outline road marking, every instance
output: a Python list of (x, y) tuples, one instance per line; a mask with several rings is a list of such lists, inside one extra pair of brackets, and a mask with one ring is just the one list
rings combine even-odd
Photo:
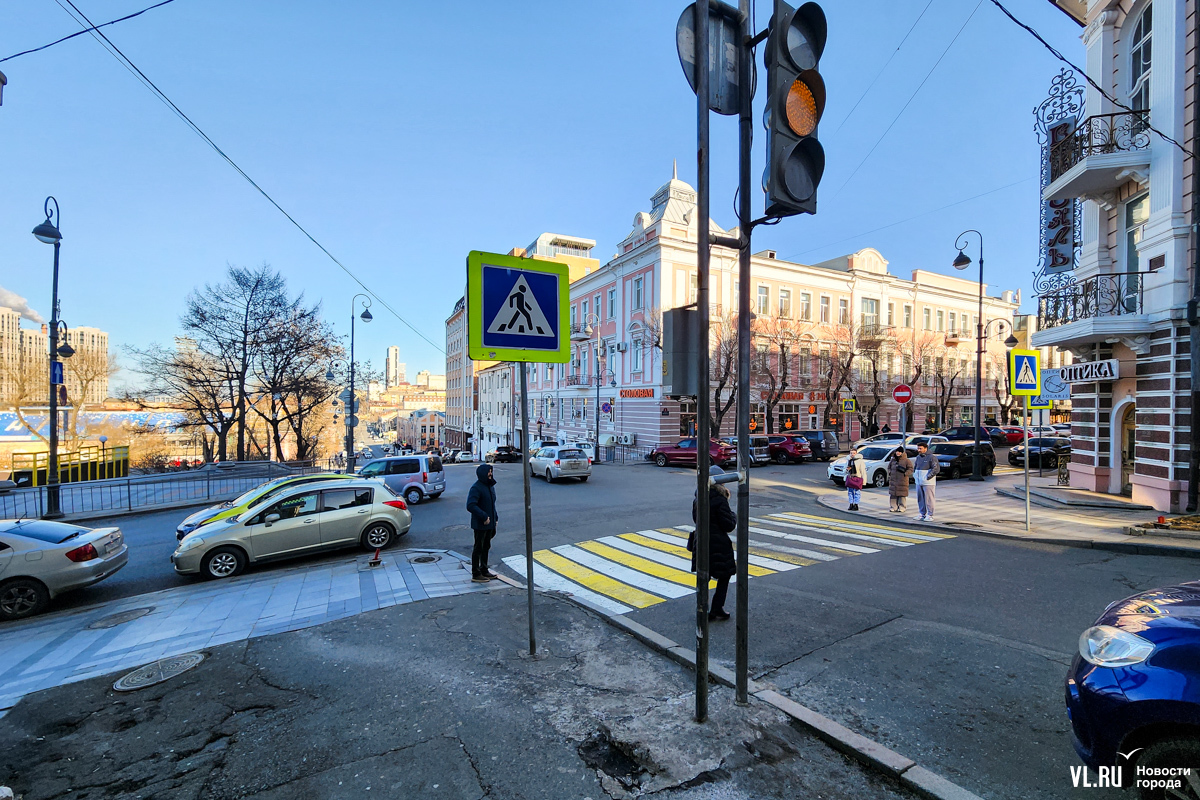
[(885, 526), (876, 524), (861, 522), (846, 522), (829, 518), (795, 512), (787, 511), (780, 514), (792, 518), (805, 519), (829, 523), (843, 524), (856, 528), (873, 529), (896, 532), (916, 538), (927, 538), (931, 540), (935, 540), (955, 538), (953, 535), (936, 533), (924, 531), (920, 533), (911, 532), (905, 529)]
[[(875, 537), (902, 541), (911, 544), (919, 544), (938, 541), (942, 538), (913, 533), (902, 529), (869, 528), (850, 522), (844, 522), (839, 520), (822, 518), (817, 518), (812, 520), (815, 524), (819, 520), (820, 524), (824, 527), (868, 534)], [(774, 520), (783, 515), (770, 515)], [(793, 516), (789, 519), (802, 519)]]
[(665, 598), (674, 599), (688, 595), (689, 591), (674, 584), (617, 564), (573, 545), (566, 545), (552, 548), (553, 552), (579, 564), (646, 592), (651, 592)]
[[(690, 559), (669, 554), (665, 552), (638, 544), (632, 539), (628, 540), (617, 536), (608, 536), (596, 540), (608, 545), (676, 569), (691, 573)], [(633, 536), (631, 533), (625, 536)]]
[(840, 556), (822, 552), (800, 548), (795, 548), (784, 545), (759, 541), (760, 540), (753, 540), (759, 547), (774, 551), (791, 554), (816, 561), (828, 562), (838, 560)]
[(763, 556), (787, 562), (799, 566), (810, 566), (820, 562), (810, 558), (783, 553), (781, 548), (768, 547), (765, 543), (755, 542), (756, 546), (751, 546), (747, 549), (751, 554)]
[(808, 537), (750, 526), (749, 531), (753, 533), (826, 547), (854, 555), (880, 552), (878, 549)]
[[(609, 597), (587, 589), (560, 576), (543, 564), (535, 564), (534, 584), (550, 591), (558, 591), (576, 596), (612, 613), (624, 614), (634, 609), (629, 606), (616, 602)], [(525, 558), (524, 554), (502, 558), (503, 563), (527, 581)]]
[[(663, 549), (667, 552), (672, 552), (678, 555), (680, 550), (689, 556), (689, 562), (691, 553), (674, 543), (679, 541), (679, 536), (650, 530), (645, 530), (637, 534), (647, 539), (661, 543), (657, 549)], [(747, 566), (748, 574), (752, 576), (761, 576), (768, 575), (781, 570), (769, 568), (756, 561), (756, 556)], [(654, 547), (655, 545), (648, 542), (642, 542), (648, 546)]]
[(689, 571), (682, 571), (624, 551), (597, 541), (580, 542), (577, 546), (604, 558), (643, 573), (682, 585), (694, 588), (696, 584), (696, 577)]
[(643, 608), (662, 602), (662, 598), (620, 582), (606, 575), (580, 565), (554, 552), (543, 550), (534, 553), (535, 560), (565, 577), (594, 591), (636, 608)]
[(913, 541), (902, 541), (895, 539), (888, 539), (876, 536), (861, 534), (845, 531), (836, 530), (826, 526), (800, 524), (777, 519), (773, 517), (763, 519), (757, 517), (754, 521), (764, 524), (770, 524), (789, 528), (806, 530), (868, 542), (872, 544), (902, 547), (911, 546), (920, 543)]

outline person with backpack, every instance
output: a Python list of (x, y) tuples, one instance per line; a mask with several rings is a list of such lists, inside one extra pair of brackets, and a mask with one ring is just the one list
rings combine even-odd
[(855, 447), (851, 447), (846, 465), (845, 480), (848, 496), (848, 511), (858, 511), (861, 498), (861, 491), (866, 481), (866, 462)]

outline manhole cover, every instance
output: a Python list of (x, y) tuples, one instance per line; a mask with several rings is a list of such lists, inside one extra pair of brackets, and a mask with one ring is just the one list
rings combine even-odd
[(434, 563), (440, 560), (440, 556), (431, 554), (427, 554), (423, 555), (415, 556), (409, 559), (411, 563)]
[(88, 626), (89, 629), (107, 629), (137, 619), (150, 613), (155, 609), (152, 605), (148, 607), (142, 607), (112, 614), (95, 621)]
[(442, 530), (444, 532), (453, 532), (463, 530), (468, 530), (470, 526), (463, 524), (457, 524), (453, 525), (448, 525), (443, 527)]
[(202, 653), (189, 653), (181, 655), (165, 658), (144, 666), (124, 676), (116, 681), (113, 686), (114, 690), (124, 692), (139, 690), (168, 680), (199, 665), (207, 657)]

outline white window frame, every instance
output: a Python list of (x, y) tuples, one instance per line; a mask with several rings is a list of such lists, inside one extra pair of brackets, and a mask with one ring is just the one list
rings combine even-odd
[(644, 302), (644, 276), (637, 276), (633, 279), (632, 296), (634, 310), (642, 310)]

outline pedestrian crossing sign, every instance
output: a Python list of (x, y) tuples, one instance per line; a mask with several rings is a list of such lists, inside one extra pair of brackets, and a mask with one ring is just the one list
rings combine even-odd
[(569, 274), (567, 265), (551, 261), (475, 251), (470, 251), (467, 260), (467, 297), (469, 357), (476, 360), (564, 363), (570, 360), (569, 330), (564, 322), (569, 304)]
[(1052, 401), (1039, 395), (1037, 396), (1032, 396), (1028, 398), (1028, 410), (1048, 410), (1052, 408)]
[(856, 413), (856, 399), (842, 399), (842, 412), (848, 414)]
[(1039, 351), (1034, 350), (1012, 349), (1009, 355), (1009, 372), (1010, 394), (1014, 396), (1036, 396), (1041, 394), (1041, 384), (1040, 355)]

